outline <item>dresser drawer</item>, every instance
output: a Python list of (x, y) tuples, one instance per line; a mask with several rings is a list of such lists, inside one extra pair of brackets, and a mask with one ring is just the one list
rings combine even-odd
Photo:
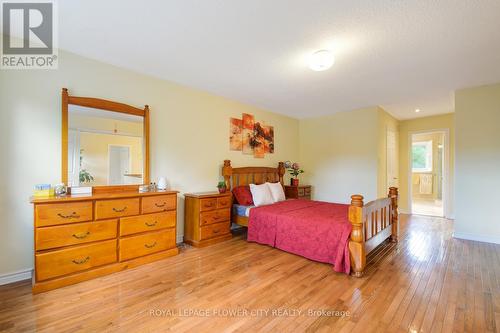
[(305, 196), (309, 196), (311, 193), (311, 189), (310, 187), (306, 187), (304, 190)]
[(84, 245), (72, 248), (53, 251), (35, 255), (36, 269), (36, 276), (38, 281), (44, 280), (77, 272), (103, 265), (112, 263), (117, 261), (116, 248), (116, 240), (110, 240), (88, 245)]
[(167, 230), (144, 234), (142, 235), (129, 237), (120, 239), (119, 255), (120, 261), (123, 261), (138, 257), (173, 248), (176, 246), (176, 229), (167, 229)]
[(207, 198), (205, 199), (200, 199), (200, 211), (208, 211), (213, 210), (217, 208), (217, 198)]
[(230, 219), (230, 210), (228, 209), (218, 209), (220, 210), (208, 211), (200, 213), (200, 226), (217, 223), (227, 221)]
[(230, 196), (227, 196), (223, 197), (217, 198), (217, 207), (218, 209), (225, 208), (230, 208), (232, 203), (232, 197)]
[(128, 217), (120, 219), (120, 235), (123, 236), (149, 231), (153, 231), (167, 228), (176, 227), (176, 211), (169, 211), (167, 212), (149, 214), (132, 217)]
[(132, 199), (103, 200), (96, 201), (96, 205), (95, 210), (96, 220), (103, 219), (113, 218), (126, 216), (139, 215), (139, 198), (134, 198)]
[(65, 224), (89, 221), (93, 220), (92, 213), (92, 201), (85, 202), (62, 203), (54, 204), (40, 204), (35, 206), (35, 223), (36, 227), (40, 227), (47, 226)]
[(300, 197), (305, 195), (305, 189), (303, 188), (298, 188), (298, 196)]
[(142, 213), (145, 214), (150, 213), (161, 212), (171, 210), (176, 210), (176, 203), (177, 197), (175, 193), (171, 195), (166, 195), (147, 197), (142, 198)]
[(203, 240), (220, 236), (227, 234), (230, 232), (230, 226), (229, 221), (225, 222), (219, 223), (214, 224), (206, 225), (200, 228), (201, 241), (202, 240)]
[(42, 228), (37, 228), (36, 233), (36, 240), (35, 245), (37, 251), (66, 246), (79, 244), (115, 238), (117, 233), (117, 220), (110, 220), (110, 221), (79, 223), (69, 225), (48, 227)]

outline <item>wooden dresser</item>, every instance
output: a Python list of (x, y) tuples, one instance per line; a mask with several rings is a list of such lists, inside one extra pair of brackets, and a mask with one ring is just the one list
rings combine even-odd
[(286, 185), (284, 186), (285, 190), (285, 195), (287, 199), (311, 199), (311, 186), (309, 185), (304, 185), (294, 186)]
[(178, 254), (176, 243), (176, 221), (177, 191), (171, 191), (142, 193), (132, 192), (107, 193), (81, 196), (73, 196), (46, 198), (34, 198), (30, 201), (34, 204), (35, 270), (33, 281), (33, 292), (37, 293), (76, 283)]
[(203, 192), (199, 193), (189, 193), (185, 194), (185, 217), (184, 242), (192, 245), (196, 247), (201, 247), (210, 245), (218, 242), (227, 240), (231, 238), (230, 224), (232, 201), (232, 193), (228, 192), (223, 194), (216, 192)]

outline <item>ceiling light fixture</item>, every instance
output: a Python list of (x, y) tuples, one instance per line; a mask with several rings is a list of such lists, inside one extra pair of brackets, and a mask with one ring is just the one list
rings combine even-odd
[(419, 109), (416, 109), (415, 112), (418, 113), (422, 110)]
[(309, 61), (309, 68), (315, 71), (323, 71), (328, 69), (334, 64), (335, 60), (335, 59), (332, 52), (328, 50), (319, 50), (311, 55)]

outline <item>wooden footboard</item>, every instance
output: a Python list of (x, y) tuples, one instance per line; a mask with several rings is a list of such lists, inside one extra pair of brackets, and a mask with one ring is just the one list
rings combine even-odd
[(398, 189), (395, 187), (391, 187), (387, 198), (378, 199), (364, 204), (362, 195), (355, 195), (351, 196), (351, 204), (349, 208), (349, 219), (353, 227), (349, 244), (350, 255), (352, 274), (357, 277), (362, 277), (366, 264), (366, 256), (379, 245), (389, 238), (394, 242), (398, 241), (399, 224), (398, 223)]

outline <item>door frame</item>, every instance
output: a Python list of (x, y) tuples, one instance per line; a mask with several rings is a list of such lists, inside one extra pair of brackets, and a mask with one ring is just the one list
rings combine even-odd
[(128, 148), (129, 154), (129, 162), (128, 160), (129, 168), (129, 172), (130, 172), (132, 164), (131, 151), (131, 145), (117, 144), (108, 144), (108, 185), (110, 181), (111, 163), (111, 151), (110, 147), (123, 147)]
[(415, 131), (410, 131), (408, 134), (408, 207), (409, 214), (412, 214), (412, 195), (413, 191), (412, 170), (412, 151), (413, 135), (420, 134), (425, 134), (440, 133), (444, 134), (444, 155), (443, 178), (442, 182), (443, 193), (442, 197), (443, 203), (443, 218), (450, 218), (451, 211), (450, 206), (450, 174), (450, 130), (447, 128), (438, 128), (434, 129)]

